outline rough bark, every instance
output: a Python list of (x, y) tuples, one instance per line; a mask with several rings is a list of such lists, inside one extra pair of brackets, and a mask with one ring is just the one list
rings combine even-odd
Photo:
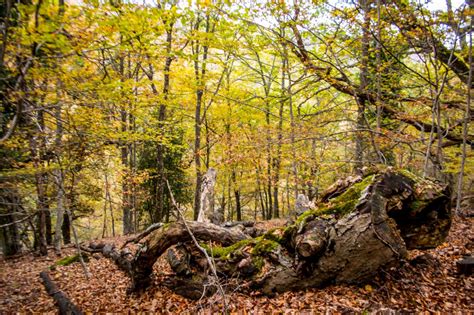
[(217, 173), (214, 168), (209, 168), (208, 170), (202, 179), (201, 186), (200, 196), (199, 209), (197, 220), (199, 222), (210, 222), (212, 217), (214, 216), (215, 205), (214, 204), (214, 187), (216, 183), (216, 179)]
[(71, 243), (71, 239), (70, 230), (71, 223), (69, 215), (66, 213), (64, 213), (63, 219), (63, 223), (61, 228), (62, 232), (62, 236), (64, 245), (69, 244)]
[[(210, 223), (189, 222), (190, 229), (196, 238), (214, 259), (217, 272), (224, 277), (237, 280), (239, 289), (247, 288), (260, 289), (264, 294), (271, 295), (277, 292), (322, 286), (333, 283), (361, 283), (371, 278), (382, 268), (395, 265), (408, 254), (406, 250), (431, 248), (441, 244), (447, 235), (451, 221), (449, 189), (433, 182), (416, 176), (406, 171), (388, 170), (368, 175), (342, 189), (338, 196), (330, 198), (299, 216), (294, 224), (271, 230), (255, 238), (249, 238), (245, 233), (245, 229), (219, 227)], [(156, 230), (140, 241), (138, 249), (134, 255), (129, 251), (115, 253), (115, 260), (128, 272), (133, 281), (133, 291), (149, 286), (153, 263), (173, 245), (178, 245), (167, 257), (176, 275), (168, 282), (177, 292), (191, 298), (199, 297), (209, 285), (207, 276), (208, 266), (203, 257), (190, 241), (190, 236), (182, 223), (175, 223)], [(186, 281), (192, 282), (192, 286), (183, 286)]]

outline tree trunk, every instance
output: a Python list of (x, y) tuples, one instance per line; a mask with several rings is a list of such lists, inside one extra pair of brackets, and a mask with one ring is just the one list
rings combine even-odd
[(63, 243), (66, 244), (70, 244), (71, 242), (71, 232), (70, 234), (71, 224), (70, 219), (68, 213), (65, 212), (63, 218), (63, 223), (61, 229), (62, 229), (62, 233)]
[[(209, 223), (189, 222), (189, 226), (194, 236), (213, 258), (218, 272), (222, 276), (246, 282), (246, 288), (258, 289), (269, 296), (277, 292), (323, 286), (333, 283), (361, 283), (371, 278), (382, 268), (394, 266), (406, 257), (408, 249), (432, 248), (442, 243), (447, 235), (451, 224), (450, 199), (448, 188), (418, 177), (406, 171), (394, 171), (388, 170), (351, 181), (346, 181), (347, 185), (332, 193), (328, 201), (320, 203), (316, 209), (305, 211), (292, 225), (271, 230), (256, 238), (251, 238), (240, 231), (247, 231), (242, 227), (223, 228)], [(207, 264), (204, 258), (194, 247), (189, 234), (182, 223), (175, 223), (156, 230), (140, 241), (139, 249), (134, 254), (127, 248), (113, 254), (121, 267), (128, 272), (133, 281), (133, 290), (143, 289), (149, 284), (153, 263), (173, 245), (183, 244), (184, 255), (172, 255), (172, 266), (180, 266), (176, 276), (172, 281), (177, 292), (187, 294), (182, 285), (192, 279), (193, 293), (187, 297), (196, 297), (195, 291), (208, 285)]]
[(364, 161), (365, 143), (364, 135), (361, 131), (366, 127), (365, 118), (366, 98), (364, 95), (368, 86), (368, 73), (369, 51), (369, 34), (370, 21), (368, 0), (358, 0), (364, 15), (364, 20), (362, 28), (361, 51), (360, 80), (360, 95), (356, 98), (357, 106), (356, 132), (355, 167), (355, 173), (359, 175), (361, 174)]
[(210, 168), (209, 169), (204, 176), (202, 181), (200, 195), (200, 208), (198, 213), (197, 222), (208, 222), (213, 221), (213, 219), (216, 215), (215, 210), (214, 191), (214, 187), (216, 183), (217, 170)]
[[(155, 222), (162, 221), (165, 214), (164, 204), (165, 192), (165, 165), (164, 160), (166, 147), (160, 143), (157, 146), (157, 169), (158, 175), (157, 198), (157, 208), (156, 210), (157, 214)], [(165, 60), (163, 84), (163, 98), (164, 102), (167, 102), (169, 96), (170, 84), (170, 76), (171, 64), (173, 60), (173, 56), (171, 54), (172, 42), (173, 22), (169, 22), (163, 18), (165, 26), (168, 22), (166, 33), (166, 51), (167, 55)], [(161, 104), (159, 105), (158, 119), (161, 129), (166, 119), (166, 108), (167, 104)]]
[(30, 136), (30, 150), (33, 162), (36, 172), (35, 172), (36, 198), (36, 207), (38, 215), (37, 217), (35, 239), (35, 248), (39, 248), (40, 254), (43, 255), (47, 255), (47, 210), (47, 198), (46, 194), (47, 176), (43, 169), (45, 160), (45, 141), (43, 133), (45, 124), (44, 121), (44, 112), (41, 108), (37, 113), (37, 133)]
[(45, 205), (45, 228), (46, 226), (45, 232), (45, 236), (47, 244), (47, 245), (51, 245), (53, 244), (52, 231), (52, 226), (51, 211), (49, 207), (49, 198), (46, 199), (48, 200), (47, 203)]
[(242, 216), (241, 201), (240, 188), (236, 180), (236, 172), (234, 168), (232, 171), (231, 177), (232, 175), (232, 181), (233, 185), (234, 195), (236, 203), (235, 210), (236, 208), (236, 220), (238, 221), (242, 221)]
[[(200, 40), (194, 40), (193, 47), (193, 55), (195, 55), (194, 65), (195, 79), (197, 87), (196, 90), (195, 126), (195, 131), (194, 156), (196, 171), (196, 182), (194, 200), (194, 219), (197, 220), (201, 206), (200, 194), (202, 182), (201, 155), (201, 132), (203, 120), (201, 116), (201, 110), (203, 103), (205, 78), (207, 66), (208, 51), (209, 47), (207, 43), (201, 46)], [(205, 31), (207, 35), (211, 32), (211, 18), (208, 12), (205, 21)], [(199, 16), (195, 25), (195, 30), (199, 29), (201, 22)], [(202, 60), (199, 60), (201, 47), (202, 49)]]
[(16, 214), (20, 208), (20, 198), (18, 197), (17, 190), (13, 187), (2, 187), (0, 190), (0, 195), (2, 202), (0, 205), (0, 227), (0, 244), (3, 249), (4, 256), (11, 256), (20, 252), (21, 248), (20, 235), (17, 222), (18, 218)]

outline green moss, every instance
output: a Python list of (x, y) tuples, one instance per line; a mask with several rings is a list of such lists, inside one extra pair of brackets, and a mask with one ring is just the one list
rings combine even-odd
[(263, 267), (265, 263), (265, 261), (263, 257), (258, 256), (256, 257), (252, 260), (253, 264), (253, 266), (259, 270), (260, 271)]
[(224, 259), (229, 257), (231, 253), (235, 252), (240, 249), (241, 249), (246, 246), (255, 242), (255, 239), (246, 239), (238, 242), (230, 246), (225, 247), (217, 246), (213, 246), (211, 247), (206, 244), (200, 244), (207, 252), (207, 253), (213, 257), (218, 258), (224, 258)]
[(423, 178), (413, 173), (406, 169), (398, 169), (397, 172), (398, 173), (414, 181), (415, 182), (423, 182), (424, 180)]
[(361, 182), (351, 185), (345, 192), (333, 199), (329, 199), (328, 205), (316, 210), (316, 214), (319, 216), (327, 214), (331, 214), (344, 215), (352, 211), (356, 205), (363, 191), (370, 185), (374, 182), (376, 175), (371, 175), (364, 178)]
[(227, 259), (231, 257), (231, 254), (237, 254), (240, 250), (249, 245), (253, 245), (252, 251), (252, 255), (261, 255), (267, 253), (271, 251), (280, 245), (277, 240), (279, 236), (269, 233), (253, 239), (248, 239), (242, 240), (230, 246), (225, 247), (217, 246), (210, 246), (206, 244), (200, 244), (207, 252), (211, 257), (222, 259)]
[[(79, 254), (75, 254), (75, 255), (68, 256), (61, 259), (55, 262), (55, 264), (50, 268), (53, 268), (57, 266), (66, 266), (76, 262), (78, 262), (80, 261)], [(86, 262), (90, 261), (89, 260), (88, 256), (86, 254), (82, 253), (83, 260)]]
[(297, 227), (301, 225), (302, 224), (308, 220), (306, 219), (312, 218), (317, 215), (317, 211), (319, 210), (308, 210), (303, 213), (296, 219), (295, 224)]
[(270, 240), (281, 244), (283, 240), (284, 236), (284, 233), (285, 229), (280, 227), (276, 228), (271, 229), (264, 234), (262, 235), (263, 239)]
[(256, 242), (256, 243), (253, 249), (252, 250), (252, 255), (260, 256), (270, 252), (277, 248), (280, 244), (278, 242), (266, 239), (261, 239)]

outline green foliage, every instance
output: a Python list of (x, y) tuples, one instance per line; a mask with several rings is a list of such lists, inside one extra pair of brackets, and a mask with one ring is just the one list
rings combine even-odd
[[(160, 222), (170, 217), (168, 212), (174, 208), (165, 182), (161, 182), (158, 176), (157, 163), (157, 157), (158, 145), (153, 142), (147, 142), (139, 154), (138, 169), (147, 173), (147, 178), (142, 185), (146, 191), (146, 196), (142, 202), (141, 207), (142, 214), (148, 213), (151, 223)], [(185, 171), (183, 168), (183, 157), (185, 153), (185, 149), (183, 145), (183, 131), (173, 127), (166, 136), (168, 144), (163, 148), (164, 152), (164, 177), (169, 183), (175, 199), (180, 204), (190, 203), (191, 195), (188, 182)], [(157, 190), (160, 184), (163, 185), (164, 210), (168, 213), (156, 213), (158, 200)]]
[[(360, 7), (351, 3), (303, 2), (298, 4), (298, 18), (293, 16), (295, 8), (290, 2), (257, 3), (250, 8), (240, 3), (228, 1), (213, 3), (206, 1), (190, 7), (183, 2), (165, 1), (158, 7), (149, 3), (86, 0), (77, 5), (68, 2), (61, 13), (58, 1), (16, 1), (8, 20), (4, 16), (7, 7), (0, 3), (1, 27), (9, 26), (2, 36), (5, 51), (0, 70), (0, 134), (4, 135), (15, 116), (18, 103), (23, 107), (20, 121), (12, 137), (0, 145), (0, 176), (9, 186), (15, 186), (25, 215), (35, 214), (39, 207), (39, 190), (54, 221), (58, 192), (57, 173), (63, 174), (66, 205), (73, 213), (81, 238), (111, 234), (111, 225), (122, 222), (123, 210), (131, 210), (138, 228), (151, 222), (167, 221), (172, 207), (164, 178), (168, 180), (177, 202), (189, 213), (192, 207), (193, 183), (196, 179), (195, 158), (218, 171), (215, 199), (229, 219), (235, 218), (237, 195), (241, 200), (243, 220), (268, 218), (273, 209), (276, 193), (281, 216), (291, 213), (297, 194), (304, 193), (313, 199), (337, 179), (352, 174), (355, 162), (354, 143), (357, 136), (365, 143), (362, 164), (384, 163), (399, 168), (408, 168), (447, 182), (458, 174), (461, 163), (459, 141), (450, 143), (452, 136), (460, 138), (465, 107), (466, 83), (430, 49), (419, 47), (428, 38), (453, 49), (453, 56), (467, 57), (468, 47), (448, 19), (453, 18), (463, 32), (468, 27), (468, 11), (461, 10), (448, 14), (435, 14), (409, 3), (384, 3), (380, 9), (380, 19), (374, 2), (367, 7), (367, 25)], [(371, 179), (367, 178), (317, 210), (306, 212), (298, 219), (299, 223), (311, 216), (331, 214), (344, 215), (353, 208)], [(472, 187), (473, 149), (468, 147), (464, 186)], [(286, 231), (280, 230), (265, 234), (263, 240), (284, 243)], [(195, 121), (197, 90), (202, 91), (201, 121)], [(437, 124), (446, 129), (438, 149), (437, 134), (421, 131), (437, 130)], [(365, 26), (369, 34), (368, 51), (363, 51), (362, 36)], [(33, 238), (32, 222), (22, 222), (27, 238)], [(360, 91), (361, 74), (367, 72), (367, 90)], [(202, 134), (200, 148), (194, 148), (197, 127)], [(298, 29), (305, 47), (293, 46)], [(364, 131), (356, 130), (357, 118), (364, 118)], [(163, 150), (163, 168), (158, 163), (157, 148)], [(358, 117), (359, 102), (365, 98), (362, 116)], [(38, 184), (38, 174), (44, 175), (44, 187)], [(468, 137), (473, 138), (473, 125), (468, 127)], [(167, 31), (171, 36), (171, 46), (167, 40)], [(457, 45), (450, 42), (458, 36)], [(304, 51), (309, 60), (302, 58)]]

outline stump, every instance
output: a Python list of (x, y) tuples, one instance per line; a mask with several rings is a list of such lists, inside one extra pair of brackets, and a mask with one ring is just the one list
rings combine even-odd
[(457, 268), (459, 274), (463, 274), (469, 276), (473, 274), (474, 266), (474, 257), (472, 256), (468, 256), (456, 262)]

